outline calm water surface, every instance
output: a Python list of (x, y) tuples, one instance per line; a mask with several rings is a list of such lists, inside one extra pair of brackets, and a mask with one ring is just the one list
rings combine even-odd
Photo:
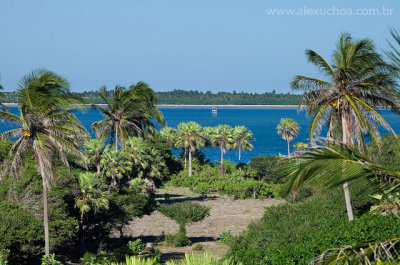
[[(252, 151), (248, 151), (242, 154), (242, 161), (247, 162), (253, 157), (263, 154), (265, 155), (272, 154), (287, 154), (287, 149), (286, 142), (276, 133), (276, 127), (281, 118), (293, 118), (301, 127), (298, 137), (292, 142), (294, 143), (298, 141), (307, 142), (309, 137), (308, 128), (310, 121), (306, 117), (304, 112), (298, 113), (296, 109), (252, 109), (224, 108), (218, 109), (218, 115), (214, 118), (211, 112), (211, 108), (200, 109), (198, 108), (159, 108), (163, 113), (168, 126), (176, 127), (181, 122), (195, 121), (204, 126), (216, 126), (220, 124), (227, 124), (232, 126), (241, 125), (248, 127), (253, 133), (256, 140), (253, 143), (254, 147)], [(88, 109), (87, 112), (76, 112), (76, 116), (91, 133), (90, 125), (95, 121), (103, 119), (103, 116), (96, 110)], [(394, 129), (398, 134), (400, 131), (400, 116), (389, 111), (381, 111), (381, 115)], [(215, 149), (207, 151), (207, 157), (212, 161), (219, 160), (220, 156), (219, 149)], [(226, 153), (224, 157), (233, 161), (237, 162), (237, 153), (233, 150)], [(0, 123), (0, 132), (14, 128), (14, 126), (8, 123)], [(17, 107), (11, 107), (10, 111), (14, 113), (18, 113)]]

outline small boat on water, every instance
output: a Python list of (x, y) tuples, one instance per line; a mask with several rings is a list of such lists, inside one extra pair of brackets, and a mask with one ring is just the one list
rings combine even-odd
[(217, 111), (216, 107), (213, 107), (212, 110), (212, 114), (213, 116), (217, 116)]

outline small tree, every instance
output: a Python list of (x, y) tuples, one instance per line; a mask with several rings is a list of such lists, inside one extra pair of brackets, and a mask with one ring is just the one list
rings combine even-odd
[(198, 222), (202, 220), (206, 217), (210, 215), (210, 208), (199, 204), (188, 201), (182, 203), (168, 204), (164, 204), (160, 206), (159, 210), (162, 214), (171, 219), (175, 221), (179, 224), (179, 230), (175, 236), (174, 234), (175, 240), (174, 246), (181, 247), (190, 244), (190, 242), (186, 235), (186, 225), (193, 222)]

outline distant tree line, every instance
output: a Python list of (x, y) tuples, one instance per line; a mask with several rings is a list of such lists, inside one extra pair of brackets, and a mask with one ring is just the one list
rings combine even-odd
[[(224, 104), (243, 105), (295, 105), (299, 104), (302, 95), (298, 95), (289, 93), (278, 93), (274, 90), (271, 92), (267, 92), (260, 94), (256, 93), (238, 92), (234, 91), (232, 92), (224, 92), (212, 93), (211, 91), (203, 92), (192, 90), (188, 91), (182, 90), (171, 90), (173, 91), (161, 92), (156, 92), (157, 100), (157, 104), (179, 104), (210, 105), (220, 105)], [(76, 96), (85, 98), (87, 102), (96, 104), (105, 103), (98, 91), (85, 91), (77, 93), (79, 92), (72, 93)], [(0, 102), (8, 102), (12, 103), (17, 102), (17, 92), (4, 92), (5, 96), (0, 99)]]

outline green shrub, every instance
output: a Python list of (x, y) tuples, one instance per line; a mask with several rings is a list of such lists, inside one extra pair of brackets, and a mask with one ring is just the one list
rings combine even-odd
[(242, 168), (225, 162), (225, 173), (221, 175), (219, 171), (219, 166), (213, 165), (206, 165), (199, 167), (197, 164), (194, 168), (194, 173), (190, 178), (186, 170), (182, 171), (177, 175), (171, 175), (171, 181), (174, 186), (188, 187), (195, 192), (205, 194), (215, 191), (230, 196), (241, 199), (250, 198), (269, 198), (279, 196), (279, 185), (267, 183), (263, 181), (254, 180), (254, 172), (248, 167)]
[[(367, 243), (381, 241), (395, 237), (400, 234), (400, 219), (394, 216), (378, 216), (367, 214), (360, 217), (351, 222), (347, 220), (343, 191), (340, 187), (338, 189), (316, 194), (303, 202), (292, 204), (288, 203), (281, 205), (266, 208), (265, 213), (261, 220), (251, 223), (241, 235), (233, 238), (229, 244), (231, 248), (228, 255), (236, 261), (240, 261), (246, 264), (306, 264), (313, 258), (327, 249), (358, 242), (363, 242)], [(364, 208), (365, 197), (356, 197), (357, 193), (353, 190), (352, 194), (354, 211)]]
[(232, 238), (231, 230), (229, 228), (228, 230), (221, 232), (219, 239), (219, 242), (224, 245), (228, 244)]
[(134, 241), (129, 241), (127, 244), (128, 247), (131, 252), (132, 255), (140, 255), (144, 252), (145, 246), (145, 245), (141, 239), (138, 239)]
[(186, 225), (193, 222), (198, 222), (202, 220), (210, 214), (210, 208), (199, 204), (188, 201), (182, 203), (166, 204), (162, 204), (159, 209), (160, 212), (167, 217), (175, 221), (179, 224), (179, 231), (176, 235), (172, 236), (166, 237), (166, 242), (172, 243), (173, 246), (175, 242), (175, 246), (184, 246), (190, 244), (189, 240), (186, 236)]
[(41, 253), (42, 249), (41, 249), (44, 244), (43, 226), (40, 220), (34, 217), (32, 211), (20, 208), (16, 203), (4, 201), (0, 203), (0, 249), (10, 249), (10, 254), (8, 259), (11, 263), (19, 264), (24, 257), (29, 259), (30, 258)]
[(193, 248), (192, 250), (195, 251), (202, 251), (203, 250), (203, 246), (200, 244), (196, 244)]
[(90, 252), (86, 252), (80, 260), (83, 265), (107, 265), (111, 263), (112, 257), (111, 255), (103, 251), (98, 252), (100, 253), (94, 254)]
[(10, 250), (8, 249), (0, 249), (0, 265), (7, 265), (8, 263), (8, 259), (10, 252)]
[(191, 241), (187, 238), (186, 233), (180, 232), (176, 233), (178, 234), (166, 234), (165, 237), (165, 245), (168, 246), (179, 247), (183, 247), (191, 244)]
[(249, 163), (248, 164), (249, 167), (254, 169), (256, 172), (256, 178), (259, 180), (263, 180), (267, 182), (277, 183), (281, 180), (283, 176), (279, 173), (279, 160), (280, 160), (278, 156), (272, 155), (264, 156), (266, 155), (260, 155), (256, 157), (253, 157)]
[(161, 259), (161, 251), (158, 249), (152, 248), (149, 250), (148, 257), (148, 258), (153, 259), (158, 263), (160, 263)]
[(45, 255), (42, 257), (42, 261), (41, 265), (63, 265), (61, 261), (56, 260), (54, 252), (53, 254), (50, 254), (50, 256)]

